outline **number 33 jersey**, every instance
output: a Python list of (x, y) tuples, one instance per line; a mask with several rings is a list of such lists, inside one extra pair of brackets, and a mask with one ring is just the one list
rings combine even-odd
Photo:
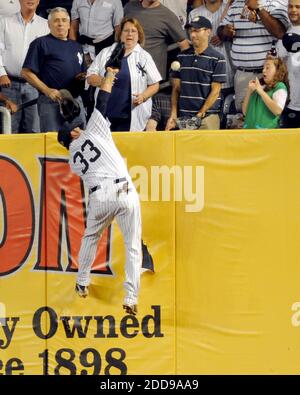
[(82, 131), (79, 137), (73, 140), (69, 147), (70, 157), (69, 163), (72, 171), (82, 178), (87, 188), (90, 188), (98, 184), (102, 179), (114, 179), (124, 177), (129, 181), (131, 180), (126, 165), (115, 144), (112, 137), (108, 122), (97, 109), (95, 109), (87, 125), (86, 130)]

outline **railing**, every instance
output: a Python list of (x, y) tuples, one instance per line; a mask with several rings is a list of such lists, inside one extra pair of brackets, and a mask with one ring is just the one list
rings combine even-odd
[(0, 106), (0, 113), (2, 113), (1, 122), (2, 120), (2, 127), (1, 129), (3, 134), (11, 134), (12, 130), (11, 129), (11, 116), (10, 112), (7, 108), (3, 107)]

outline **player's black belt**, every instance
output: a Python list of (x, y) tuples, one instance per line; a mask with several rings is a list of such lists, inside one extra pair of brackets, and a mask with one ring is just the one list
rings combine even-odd
[(123, 178), (119, 178), (115, 179), (114, 183), (119, 183), (125, 181), (127, 181), (126, 177), (121, 177)]
[[(89, 189), (89, 192), (90, 194), (98, 190), (99, 189), (101, 189), (101, 185), (96, 185), (98, 186), (95, 186)], [(123, 178), (118, 178), (114, 180), (114, 184), (115, 182), (116, 184), (124, 181), (127, 181), (126, 177), (121, 177)]]
[(96, 186), (95, 186), (89, 189), (89, 193), (91, 194), (99, 189), (101, 189), (101, 187), (102, 186), (98, 185)]
[(253, 73), (257, 74), (262, 73), (263, 69), (263, 68), (246, 69), (244, 68), (238, 67), (238, 70), (245, 72)]

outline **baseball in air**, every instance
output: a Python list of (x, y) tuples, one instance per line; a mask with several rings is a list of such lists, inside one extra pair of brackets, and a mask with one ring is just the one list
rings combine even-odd
[(179, 70), (181, 66), (179, 62), (177, 61), (173, 61), (171, 65), (171, 69), (174, 71), (178, 71)]

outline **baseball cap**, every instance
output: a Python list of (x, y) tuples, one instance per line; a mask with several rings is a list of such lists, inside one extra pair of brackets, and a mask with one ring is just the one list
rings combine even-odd
[(299, 51), (300, 51), (300, 35), (295, 33), (285, 33), (282, 38), (282, 43), (285, 48), (288, 52), (292, 52), (295, 53)]
[(212, 29), (212, 25), (210, 21), (206, 18), (202, 16), (198, 16), (196, 17), (195, 17), (189, 22), (185, 25), (185, 28), (188, 29), (192, 27), (193, 28), (199, 29), (201, 28)]
[(71, 131), (77, 127), (81, 129), (84, 127), (84, 123), (80, 117), (77, 117), (71, 122), (66, 121), (59, 130), (58, 133), (57, 138), (58, 142), (66, 148), (69, 149), (69, 147), (72, 141)]

